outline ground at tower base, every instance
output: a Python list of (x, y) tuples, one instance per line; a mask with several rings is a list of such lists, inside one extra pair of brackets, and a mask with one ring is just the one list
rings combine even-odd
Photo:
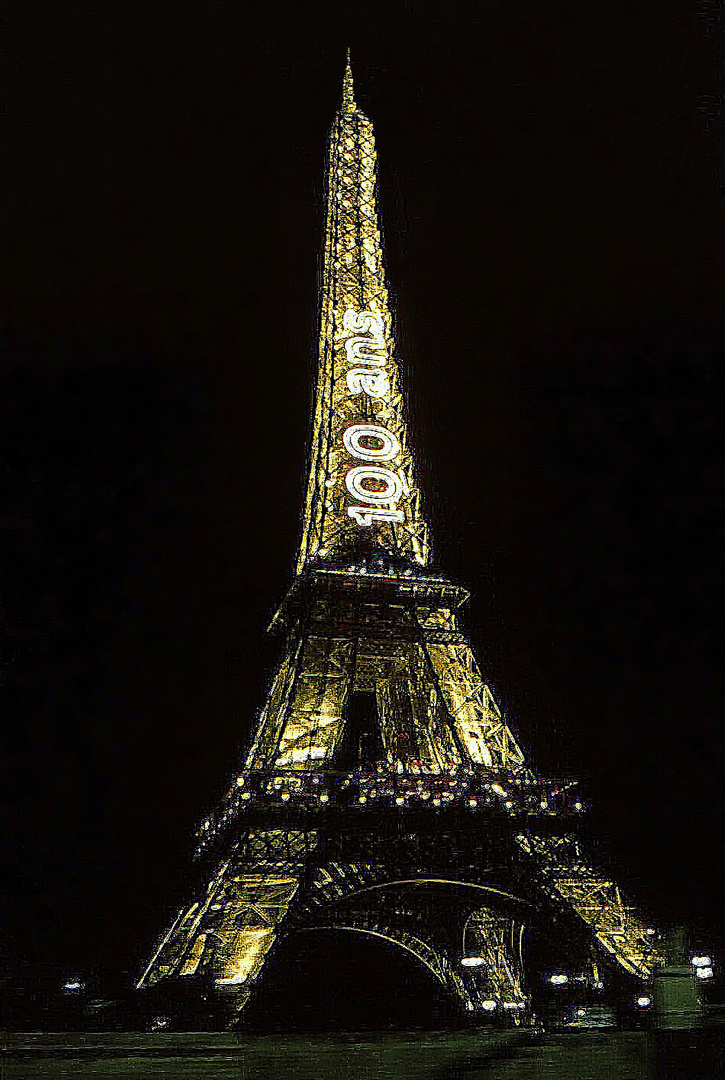
[(573, 1031), (548, 1034), (509, 1032), (485, 1035), (477, 1031), (379, 1034), (362, 1033), (279, 1037), (183, 1034), (128, 1035), (16, 1036), (2, 1062), (2, 1080), (51, 1080), (105, 1078), (112, 1080), (277, 1080), (425, 1080), (600, 1080), (709, 1080), (725, 1074), (725, 1025), (697, 1032)]

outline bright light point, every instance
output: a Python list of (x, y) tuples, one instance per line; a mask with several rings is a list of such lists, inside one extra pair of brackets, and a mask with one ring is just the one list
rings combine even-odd
[(578, 811), (584, 810), (583, 809), (583, 804), (579, 801), (574, 804), (574, 809)]
[(251, 793), (249, 792), (244, 792), (241, 797), (243, 800), (247, 800), (251, 798)]
[(63, 989), (67, 991), (78, 991), (84, 989), (85, 985), (82, 981), (77, 978), (71, 978), (63, 985)]
[(321, 794), (319, 798), (321, 803), (325, 803), (329, 802), (329, 796), (326, 794)]
[(710, 979), (714, 977), (714, 972), (712, 967), (697, 967), (696, 970), (696, 975), (698, 979), (705, 980)]
[(691, 965), (697, 968), (704, 968), (712, 966), (712, 961), (710, 957), (705, 955), (699, 955), (691, 957)]
[(405, 801), (403, 797), (396, 797), (395, 801), (396, 805), (400, 806), (404, 805)]
[(245, 782), (245, 780), (243, 776), (239, 776), (236, 780), (236, 784), (239, 786), (243, 786)]
[(441, 805), (441, 800), (440, 798), (437, 798), (433, 799), (433, 803), (436, 807)]
[(281, 796), (281, 800), (286, 802), (290, 800), (290, 793), (286, 792), (283, 792)]
[(367, 797), (365, 796), (360, 796), (358, 800), (359, 803), (363, 804), (367, 802)]
[(651, 998), (648, 996), (639, 996), (636, 1002), (639, 1007), (645, 1008), (651, 1006)]
[(565, 985), (569, 980), (568, 975), (564, 974), (554, 974), (549, 977), (549, 981), (552, 985), (556, 986)]
[(478, 800), (474, 798), (470, 798), (472, 799), (469, 799), (469, 805), (470, 807), (475, 808), (478, 804)]
[(582, 1017), (586, 1015), (586, 1010), (582, 1008), (580, 1008), (576, 1010), (576, 1015), (580, 1017)]
[(481, 1006), (484, 1011), (491, 1012), (495, 1011), (497, 1007), (497, 1002), (493, 1000), (486, 1000), (482, 1002)]
[(472, 968), (482, 966), (485, 962), (484, 958), (479, 956), (469, 956), (461, 958), (461, 966)]
[(502, 1004), (504, 1009), (513, 1010), (526, 1008), (525, 1007), (524, 1003), (516, 1002), (506, 1002)]
[(656, 929), (652, 928), (647, 928), (646, 933), (646, 934), (651, 936), (656, 934)]

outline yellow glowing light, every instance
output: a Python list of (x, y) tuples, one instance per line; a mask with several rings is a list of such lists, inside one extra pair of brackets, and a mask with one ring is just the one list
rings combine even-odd
[[(376, 154), (372, 125), (355, 104), (350, 82), (331, 132), (328, 168), (328, 207), (322, 275), (319, 362), (311, 459), (298, 571), (323, 551), (330, 556), (362, 538), (384, 551), (404, 555), (424, 567), (429, 557), (426, 524), (422, 517), (413, 459), (410, 453), (383, 260), (376, 194)], [(349, 473), (349, 457), (375, 462), (396, 460), (396, 467), (384, 473)], [(378, 440), (354, 433), (365, 427), (385, 432)]]
[[(330, 142), (325, 247), (322, 270), (318, 374), (311, 456), (297, 571), (306, 575), (293, 589), (280, 621), (289, 627), (288, 645), (271, 687), (244, 768), (215, 818), (204, 821), (202, 845), (239, 815), (230, 850), (194, 903), (180, 912), (139, 982), (141, 986), (199, 970), (235, 992), (238, 1005), (258, 975), (298, 887), (298, 878), (274, 879), (259, 869), (272, 866), (306, 874), (320, 856), (319, 828), (294, 829), (288, 821), (252, 822), (245, 802), (262, 794), (285, 803), (302, 791), (322, 807), (331, 802), (326, 774), (337, 769), (352, 696), (359, 690), (375, 695), (385, 762), (376, 764), (373, 790), (359, 776), (341, 784), (361, 807), (369, 800), (404, 806), (409, 795), (437, 808), (459, 798), (475, 809), (479, 790), (494, 792), (511, 811), (513, 788), (529, 787), (542, 812), (556, 813), (545, 794), (552, 789), (533, 776), (484, 679), (457, 619), (466, 591), (415, 568), (429, 565), (428, 539), (404, 415), (404, 402), (383, 265), (376, 197), (376, 156), (371, 124), (356, 107), (348, 71), (342, 108), (336, 117)], [(621, 899), (616, 884), (587, 865), (574, 837), (539, 829), (534, 824), (512, 839), (546, 893), (590, 927), (592, 942), (630, 974), (649, 980), (664, 958), (656, 952), (650, 930)], [(484, 909), (470, 916), (463, 940), (463, 967), (485, 967), (485, 989), (507, 1008), (524, 1008), (518, 972), (506, 968), (510, 937)], [(469, 986), (484, 980), (449, 971), (441, 958), (432, 963), (473, 1009)], [(353, 874), (368, 882), (378, 869), (360, 863)], [(693, 968), (703, 980), (713, 976), (709, 957)], [(428, 964), (432, 947), (418, 942), (419, 955)], [(493, 996), (480, 1005), (486, 1012), (499, 1007)], [(550, 983), (563, 986), (568, 976), (556, 973)], [(436, 780), (411, 781), (421, 770)]]
[(250, 929), (239, 931), (233, 943), (233, 952), (225, 970), (216, 980), (217, 985), (235, 985), (246, 982), (260, 968), (277, 932), (272, 927), (262, 929)]

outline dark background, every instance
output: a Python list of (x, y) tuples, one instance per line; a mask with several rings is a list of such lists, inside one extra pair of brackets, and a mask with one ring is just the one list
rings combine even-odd
[(292, 578), (308, 437), (326, 133), (339, 100), (345, 47), (352, 46), (358, 100), (376, 126), (387, 254), (421, 473), (440, 569), (474, 591), (466, 623), (483, 667), (535, 768), (582, 777), (603, 861), (655, 921), (697, 924), (708, 948), (722, 931), (723, 869), (723, 435), (722, 131), (718, 105), (722, 26), (716, 4), (526, 2), (317, 4), (17, 4), (9, 26), (2, 263), (2, 779), (3, 947), (13, 964), (71, 972), (137, 973), (187, 885), (191, 829), (226, 787), (262, 701), (280, 643), (264, 639), (265, 625)]

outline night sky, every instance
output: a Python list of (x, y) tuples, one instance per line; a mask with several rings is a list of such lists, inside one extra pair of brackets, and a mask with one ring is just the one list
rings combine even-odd
[(722, 44), (713, 4), (526, 2), (256, 4), (193, 3), (18, 5), (11, 19), (7, 93), (0, 305), (2, 611), (2, 948), (13, 965), (136, 975), (190, 880), (191, 829), (222, 793), (248, 738), (282, 644), (264, 632), (290, 581), (298, 533), (310, 415), (326, 135), (340, 96), (345, 47), (351, 45), (358, 102), (376, 125), (387, 258), (421, 477), (440, 570), (473, 589), (466, 624), (481, 664), (535, 768), (548, 775), (578, 775), (592, 803), (596, 856), (657, 922), (693, 922), (711, 944), (723, 930), (723, 538), (725, 350), (722, 126), (715, 107)]

